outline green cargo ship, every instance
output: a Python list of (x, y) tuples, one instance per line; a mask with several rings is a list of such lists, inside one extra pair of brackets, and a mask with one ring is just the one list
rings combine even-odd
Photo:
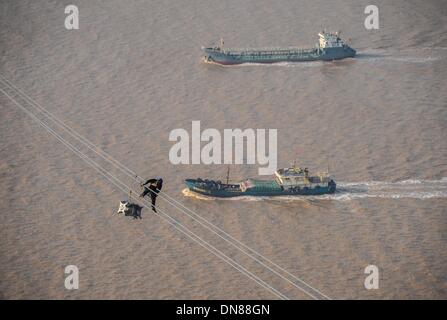
[(318, 195), (334, 193), (336, 189), (336, 183), (330, 177), (328, 172), (318, 173), (313, 176), (309, 175), (308, 169), (294, 166), (289, 168), (278, 169), (275, 173), (274, 179), (268, 180), (248, 179), (234, 184), (205, 179), (186, 179), (185, 183), (188, 189), (192, 192), (207, 196), (224, 198), (242, 196), (273, 196), (312, 195)]

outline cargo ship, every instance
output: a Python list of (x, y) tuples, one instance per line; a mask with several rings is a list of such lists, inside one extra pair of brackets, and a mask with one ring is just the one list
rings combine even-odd
[(342, 59), (356, 56), (356, 51), (345, 43), (340, 37), (338, 32), (328, 32), (324, 31), (319, 34), (319, 41), (315, 48), (304, 49), (291, 47), (287, 48), (264, 48), (254, 49), (256, 48), (238, 49), (224, 48), (224, 42), (222, 38), (219, 46), (211, 47), (201, 47), (204, 54), (204, 62), (213, 63), (224, 65), (232, 65), (246, 63), (266, 63), (289, 62), (312, 61), (320, 60), (325, 61), (329, 61)]
[(241, 196), (293, 196), (300, 195), (304, 196), (311, 195), (321, 195), (334, 193), (336, 189), (336, 185), (335, 180), (331, 179), (328, 172), (318, 173), (312, 176), (307, 168), (301, 168), (294, 165), (290, 168), (283, 168), (276, 171), (273, 179), (267, 180), (247, 179), (238, 183), (229, 183), (229, 173), (227, 176), (227, 183), (219, 181), (198, 178), (196, 179), (186, 179), (185, 184), (188, 190), (194, 193), (211, 197), (226, 198)]

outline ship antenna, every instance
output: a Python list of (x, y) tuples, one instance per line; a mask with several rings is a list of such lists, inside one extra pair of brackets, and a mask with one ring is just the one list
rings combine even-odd
[(228, 185), (229, 184), (230, 172), (230, 165), (227, 166), (227, 171), (226, 184)]

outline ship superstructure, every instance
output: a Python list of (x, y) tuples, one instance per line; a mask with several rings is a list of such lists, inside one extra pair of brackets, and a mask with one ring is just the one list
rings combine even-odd
[(355, 56), (356, 51), (349, 46), (342, 40), (337, 32), (328, 32), (324, 31), (319, 34), (319, 41), (315, 48), (306, 49), (293, 47), (285, 48), (255, 48), (239, 49), (225, 48), (223, 39), (222, 38), (219, 46), (211, 47), (202, 47), (202, 51), (205, 53), (204, 60), (206, 62), (228, 65), (246, 63), (272, 63), (288, 61), (290, 62), (322, 60), (326, 61), (342, 59)]

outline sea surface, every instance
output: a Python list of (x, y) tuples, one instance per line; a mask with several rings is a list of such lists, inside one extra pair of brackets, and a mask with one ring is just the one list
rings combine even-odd
[[(160, 1), (76, 0), (80, 16), (80, 30), (65, 30), (65, 1), (0, 0), (0, 76), (0, 88), (8, 92), (23, 107), (44, 121), (45, 117), (5, 84), (5, 78), (79, 134), (142, 177), (162, 176), (166, 194), (331, 299), (447, 299), (447, 3), (440, 0), (378, 1), (380, 30), (366, 30), (364, 9), (371, 1), (231, 0), (166, 0)], [(116, 214), (119, 202), (128, 196), (54, 137), (8, 97), (0, 91), (0, 299), (275, 299), (279, 297), (189, 238), (145, 207), (140, 221)], [(226, 165), (174, 165), (169, 161), (170, 131), (181, 127), (191, 132), (191, 121), (200, 119), (202, 128), (278, 129), (278, 166), (288, 166), (294, 160), (313, 171), (329, 169), (338, 184), (338, 193), (321, 197), (216, 199), (201, 199), (184, 192), (183, 180), (191, 176), (225, 180)], [(228, 47), (314, 46), (322, 28), (338, 31), (359, 52), (357, 58), (334, 62), (260, 64), (223, 67), (201, 63), (201, 46), (217, 44), (222, 36)], [(160, 197), (157, 203), (160, 209), (291, 300), (312, 298), (217, 236)], [(139, 190), (137, 184), (61, 129), (48, 121), (48, 125), (130, 187)], [(230, 179), (234, 181), (258, 175), (258, 165), (231, 165)], [(79, 290), (67, 290), (64, 285), (66, 265), (76, 265), (79, 270)], [(365, 269), (370, 264), (379, 268), (379, 289), (365, 290)]]

